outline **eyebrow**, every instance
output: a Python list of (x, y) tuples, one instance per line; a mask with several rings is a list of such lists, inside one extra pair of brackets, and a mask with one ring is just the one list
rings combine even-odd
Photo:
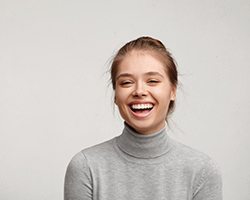
[[(155, 72), (151, 71), (153, 72), (149, 72), (142, 74), (145, 76), (159, 76), (163, 78), (163, 75), (162, 74), (158, 72)], [(133, 74), (127, 73), (122, 73), (120, 74), (115, 78), (118, 79), (122, 77), (133, 77)]]

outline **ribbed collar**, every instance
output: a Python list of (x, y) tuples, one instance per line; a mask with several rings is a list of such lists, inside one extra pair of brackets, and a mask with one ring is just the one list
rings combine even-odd
[(143, 135), (136, 132), (130, 127), (125, 123), (125, 126), (121, 135), (117, 137), (117, 144), (120, 149), (127, 154), (134, 157), (139, 158), (155, 158), (167, 153), (170, 147), (168, 144), (169, 139), (167, 134), (166, 131), (166, 125), (164, 128), (157, 132), (147, 135)]

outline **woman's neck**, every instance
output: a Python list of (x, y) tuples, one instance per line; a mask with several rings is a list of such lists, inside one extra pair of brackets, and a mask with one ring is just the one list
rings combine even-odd
[(123, 132), (118, 138), (117, 143), (119, 148), (124, 152), (134, 157), (141, 158), (153, 158), (158, 157), (166, 153), (169, 149), (168, 140), (168, 136), (166, 132), (166, 126), (160, 130), (156, 132), (147, 135), (141, 134), (135, 131), (135, 130), (125, 123), (125, 126)]

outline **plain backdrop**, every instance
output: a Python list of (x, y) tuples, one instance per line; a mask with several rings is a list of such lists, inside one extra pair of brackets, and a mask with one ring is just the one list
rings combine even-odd
[(115, 1), (55, 0), (0, 0), (0, 199), (7, 200), (21, 199), (26, 200), (36, 200), (63, 199), (63, 186), (65, 171), (72, 156), (82, 149), (115, 137), (122, 133), (123, 121), (113, 103), (112, 90), (109, 84), (109, 65), (113, 55), (124, 43), (143, 35), (147, 35), (160, 39), (172, 53), (178, 64), (180, 83), (177, 96), (177, 108), (169, 122), (169, 132), (170, 136), (211, 156), (219, 165), (223, 174), (224, 200), (250, 200), (250, 96), (249, 92), (250, 78), (249, 54), (250, 50), (250, 0), (138, 0)]

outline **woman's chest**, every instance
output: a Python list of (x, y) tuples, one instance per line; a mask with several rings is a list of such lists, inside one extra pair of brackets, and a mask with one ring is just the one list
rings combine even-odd
[(187, 173), (187, 172), (184, 168), (177, 166), (160, 164), (162, 165), (139, 165), (127, 163), (128, 164), (119, 165), (117, 163), (114, 165), (99, 167), (95, 172), (93, 176), (93, 189), (94, 199), (99, 200), (110, 200), (114, 199), (125, 200), (142, 200), (140, 199), (147, 200), (178, 200), (176, 199), (188, 200), (192, 198), (192, 174)]

